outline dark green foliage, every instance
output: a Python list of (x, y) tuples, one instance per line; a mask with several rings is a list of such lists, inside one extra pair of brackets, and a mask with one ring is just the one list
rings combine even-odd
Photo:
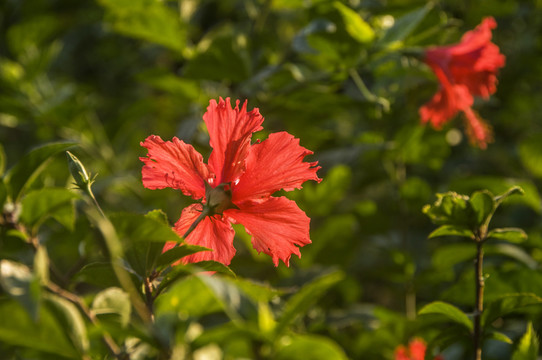
[[(484, 360), (535, 360), (539, 354), (542, 304), (542, 243), (541, 208), (542, 163), (541, 88), (542, 6), (533, 1), (472, 1), (184, 0), (4, 1), (0, 6), (0, 312), (0, 359), (39, 359), (394, 359), (394, 348), (417, 336), (428, 342), (427, 360), (441, 352), (446, 360), (470, 359), (474, 324), (476, 242), (484, 240), (484, 311), (481, 317)], [(194, 202), (177, 190), (146, 190), (141, 183), (141, 141), (153, 133), (168, 141), (175, 135), (208, 157), (211, 151), (202, 116), (211, 98), (248, 99), (248, 109), (258, 107), (265, 118), (264, 130), (253, 137), (264, 140), (270, 132), (287, 131), (314, 153), (306, 160), (319, 162), (321, 183), (308, 182), (299, 190), (282, 194), (296, 201), (311, 219), (311, 244), (300, 249), (302, 257), (275, 268), (269, 256), (256, 253), (243, 226), (235, 224), (237, 253), (229, 266), (213, 261), (176, 265), (184, 257), (209, 249), (186, 245), (172, 227), (185, 207)], [(498, 91), (487, 100), (477, 98), (473, 107), (493, 128), (494, 140), (485, 151), (469, 146), (460, 114), (438, 131), (420, 124), (418, 109), (434, 95), (439, 83), (430, 68), (422, 62), (426, 46), (454, 44), (486, 16), (494, 16), (498, 24), (492, 38), (506, 57), (506, 65), (498, 75)], [(163, 245), (170, 240), (180, 245), (163, 253)]]

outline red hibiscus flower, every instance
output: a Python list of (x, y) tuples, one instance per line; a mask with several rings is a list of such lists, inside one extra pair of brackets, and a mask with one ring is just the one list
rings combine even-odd
[[(422, 339), (416, 338), (409, 342), (408, 348), (402, 345), (398, 346), (395, 351), (395, 360), (425, 360), (426, 344)], [(444, 360), (442, 356), (439, 355), (434, 358), (434, 360)]]
[[(231, 223), (241, 223), (252, 237), (253, 248), (271, 256), (276, 267), (281, 259), (288, 267), (291, 254), (301, 255), (298, 248), (310, 243), (309, 232), (310, 220), (295, 202), (284, 197), (274, 197), (270, 195), (281, 189), (288, 191), (298, 188), (307, 180), (321, 181), (316, 173), (319, 168), (316, 162), (303, 162), (304, 157), (312, 152), (300, 146), (298, 140), (286, 132), (273, 133), (264, 141), (251, 144), (252, 133), (262, 129), (263, 118), (257, 108), (247, 113), (246, 101), (240, 109), (238, 99), (235, 108), (231, 107), (229, 98), (220, 98), (219, 103), (212, 99), (203, 118), (208, 128), (212, 150), (207, 165), (203, 161), (203, 157), (194, 148), (175, 137), (170, 141), (163, 141), (159, 136), (151, 135), (141, 145), (149, 150), (147, 156), (139, 159), (145, 163), (142, 169), (143, 186), (150, 189), (174, 188), (197, 200), (202, 198), (202, 203), (191, 205), (184, 209), (173, 229), (182, 236), (190, 229), (185, 239), (185, 243), (207, 247), (212, 250), (197, 253), (183, 258), (184, 263), (213, 260), (229, 265), (235, 253), (233, 244), (234, 232)], [(164, 246), (164, 251), (174, 247), (176, 243), (169, 243)]]
[(498, 47), (491, 42), (492, 35), (491, 30), (498, 26), (492, 16), (484, 19), (475, 29), (464, 34), (459, 44), (430, 48), (426, 51), (424, 61), (432, 68), (440, 83), (440, 88), (430, 101), (421, 107), (419, 111), (422, 123), (430, 122), (434, 128), (438, 129), (460, 111), (464, 112), (467, 128), (467, 134), (472, 142), (483, 149), (487, 148), (487, 143), (493, 140), (490, 127), (472, 110), (473, 96), (480, 96), (487, 99), (491, 94), (495, 93), (497, 82), (496, 73), (505, 63), (505, 56), (500, 53)]

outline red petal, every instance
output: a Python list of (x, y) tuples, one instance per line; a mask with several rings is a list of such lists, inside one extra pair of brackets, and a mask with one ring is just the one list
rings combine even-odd
[(240, 210), (234, 209), (225, 210), (225, 213), (239, 223), (244, 225), (248, 233), (253, 236), (252, 243), (255, 249), (259, 252), (263, 252), (271, 256), (276, 267), (281, 259), (288, 266), (291, 255), (294, 254), (300, 257), (299, 245), (301, 247), (310, 243), (309, 232), (310, 220), (301, 209), (297, 206), (295, 202), (284, 197), (276, 198), (271, 196), (268, 200), (261, 203), (253, 202), (246, 202), (239, 205)]
[(402, 345), (401, 345), (397, 347), (395, 351), (395, 360), (411, 360), (407, 354), (407, 352), (406, 348)]
[(473, 99), (466, 86), (458, 85), (453, 86), (449, 85), (445, 87), (443, 86), (440, 91), (437, 92), (430, 101), (421, 107), (419, 111), (422, 123), (430, 122), (435, 129), (440, 129), (448, 121), (456, 115), (458, 111), (468, 108), (472, 105)]
[[(205, 217), (187, 237), (184, 241), (188, 244), (206, 247), (213, 250), (200, 252), (181, 258), (182, 263), (191, 263), (208, 260), (213, 260), (224, 264), (229, 265), (236, 251), (233, 245), (234, 231), (230, 223), (222, 219), (217, 215), (210, 217)], [(174, 226), (174, 230), (182, 237), (188, 229), (198, 217), (201, 213), (202, 208), (201, 204), (192, 204), (183, 210), (181, 217)], [(164, 251), (168, 245), (171, 249), (171, 245), (165, 244)]]
[(229, 97), (224, 100), (220, 97), (218, 105), (215, 100), (211, 100), (206, 112), (203, 117), (208, 129), (210, 137), (210, 144), (213, 149), (208, 162), (211, 169), (217, 177), (215, 186), (221, 183), (235, 182), (244, 171), (244, 162), (249, 150), (251, 137), (252, 133), (262, 129), (261, 125), (263, 121), (258, 109), (256, 108), (249, 112), (246, 111), (247, 102), (245, 101), (241, 109), (239, 109), (239, 100), (236, 101), (236, 106), (232, 109)]
[(186, 195), (191, 196), (195, 199), (202, 198), (205, 194), (205, 181), (210, 177), (208, 168), (203, 162), (203, 158), (191, 145), (187, 144), (175, 137), (170, 141), (164, 142), (159, 136), (151, 135), (140, 145), (148, 149), (147, 157), (139, 157), (145, 164), (142, 169), (142, 180), (145, 187), (151, 189), (161, 189), (168, 187), (175, 189), (179, 189)]
[(482, 149), (486, 149), (489, 142), (492, 142), (493, 138), (491, 127), (483, 120), (470, 108), (464, 110), (466, 120), (467, 130), (466, 132), (472, 145), (475, 145)]
[(278, 190), (283, 189), (287, 191), (302, 187), (302, 183), (308, 180), (322, 181), (316, 173), (319, 168), (316, 162), (303, 162), (304, 157), (313, 153), (299, 145), (299, 140), (285, 132), (271, 133), (265, 141), (251, 146), (246, 162), (246, 170), (232, 190), (234, 201), (254, 200), (268, 197)]
[(426, 345), (424, 341), (416, 338), (409, 343), (409, 348), (410, 356), (412, 360), (425, 360)]

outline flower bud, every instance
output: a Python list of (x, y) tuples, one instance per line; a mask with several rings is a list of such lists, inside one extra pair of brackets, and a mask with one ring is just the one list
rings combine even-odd
[(75, 185), (77, 185), (80, 189), (84, 190), (92, 184), (92, 181), (83, 165), (77, 157), (68, 151), (66, 151), (68, 162), (69, 170), (71, 174), (75, 181)]

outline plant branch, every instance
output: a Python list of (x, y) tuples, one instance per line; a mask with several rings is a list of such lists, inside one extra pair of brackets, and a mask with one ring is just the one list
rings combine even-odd
[(473, 339), (475, 360), (482, 360), (482, 339), (481, 318), (483, 310), (483, 302), (484, 288), (485, 284), (483, 270), (483, 238), (477, 236), (476, 240), (477, 252), (474, 263), (475, 267), (475, 286), (476, 292), (475, 297), (474, 326)]

